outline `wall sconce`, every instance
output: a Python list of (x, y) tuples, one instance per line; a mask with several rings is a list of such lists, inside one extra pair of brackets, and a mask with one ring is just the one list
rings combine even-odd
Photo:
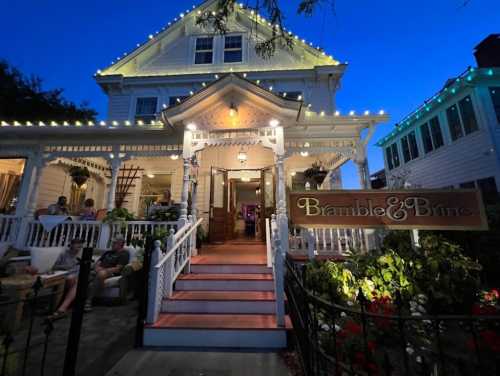
[(235, 105), (233, 104), (235, 103), (231, 103), (229, 111), (229, 116), (233, 118), (234, 117), (237, 115), (238, 111)]

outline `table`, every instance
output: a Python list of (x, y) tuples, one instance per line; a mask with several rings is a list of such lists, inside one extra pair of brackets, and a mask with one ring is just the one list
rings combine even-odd
[(81, 218), (77, 216), (63, 215), (40, 215), (39, 218), (38, 218), (45, 232), (49, 232), (51, 231), (60, 224), (67, 221), (77, 221)]
[(51, 274), (32, 275), (28, 274), (20, 274), (0, 279), (2, 288), (9, 297), (9, 301), (18, 302), (7, 306), (4, 323), (9, 324), (9, 328), (14, 332), (19, 328), (22, 318), (25, 301), (33, 292), (33, 285), (39, 276), (42, 282), (42, 289), (50, 289), (54, 296), (52, 303), (52, 308), (55, 309), (55, 305), (61, 301), (64, 292), (65, 284), (65, 277), (68, 272), (62, 271), (58, 271)]

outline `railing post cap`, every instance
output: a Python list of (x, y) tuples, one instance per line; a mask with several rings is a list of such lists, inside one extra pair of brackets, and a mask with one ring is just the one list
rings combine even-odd
[(159, 240), (155, 240), (154, 244), (155, 248), (160, 248), (161, 246), (161, 241)]

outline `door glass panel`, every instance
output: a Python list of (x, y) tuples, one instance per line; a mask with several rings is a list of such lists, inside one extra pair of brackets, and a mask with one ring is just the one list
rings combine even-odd
[(268, 207), (274, 207), (275, 205), (274, 194), (274, 186), (273, 182), (274, 178), (272, 170), (265, 170), (264, 173), (264, 182), (265, 206)]
[(225, 185), (224, 172), (222, 171), (216, 171), (215, 170), (213, 180), (214, 178), (213, 187), (213, 206), (216, 208), (224, 208), (224, 195)]

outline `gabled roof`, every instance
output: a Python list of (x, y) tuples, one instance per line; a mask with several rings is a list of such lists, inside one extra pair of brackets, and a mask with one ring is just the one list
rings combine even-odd
[[(160, 30), (154, 33), (149, 35), (147, 40), (142, 44), (137, 44), (135, 49), (118, 57), (112, 62), (110, 66), (96, 72), (96, 76), (101, 76), (121, 74), (120, 70), (133, 61), (140, 55), (151, 53), (155, 47), (161, 48), (163, 41), (174, 32), (183, 28), (190, 18), (196, 17), (203, 12), (209, 11), (211, 7), (215, 6), (216, 0), (207, 0), (197, 7), (193, 5), (191, 9), (186, 10)], [(301, 49), (307, 54), (317, 59), (317, 66), (328, 65), (338, 65), (341, 64), (331, 56), (327, 55), (319, 46), (314, 46), (312, 42), (308, 42), (300, 37), (285, 29), (293, 37), (296, 42), (294, 49)], [(237, 4), (235, 11), (239, 15), (251, 21), (259, 23), (259, 32), (264, 33), (271, 33), (274, 26), (270, 22), (242, 4)]]
[(171, 126), (188, 121), (200, 114), (212, 108), (223, 100), (228, 94), (234, 97), (228, 105), (234, 102), (242, 102), (246, 100), (252, 101), (262, 109), (269, 109), (279, 120), (284, 121), (288, 120), (295, 122), (300, 115), (303, 103), (302, 101), (288, 98), (281, 96), (269, 91), (237, 74), (233, 73), (224, 75), (201, 90), (177, 104), (162, 111), (161, 117), (164, 122)]

